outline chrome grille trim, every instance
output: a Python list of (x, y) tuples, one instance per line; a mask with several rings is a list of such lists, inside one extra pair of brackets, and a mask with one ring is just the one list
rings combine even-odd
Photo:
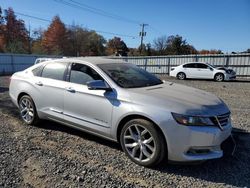
[(229, 123), (230, 119), (230, 112), (228, 113), (216, 116), (210, 117), (211, 121), (213, 122), (215, 126), (218, 126), (222, 131), (223, 129), (223, 127), (227, 125)]

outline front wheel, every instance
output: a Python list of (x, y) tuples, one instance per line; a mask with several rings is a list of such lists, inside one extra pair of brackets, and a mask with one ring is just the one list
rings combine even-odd
[(38, 123), (39, 121), (39, 117), (38, 117), (34, 102), (33, 101), (31, 97), (27, 95), (23, 95), (19, 101), (19, 108), (21, 117), (24, 122), (29, 125), (33, 124), (34, 125)]
[(220, 73), (219, 73), (214, 76), (214, 80), (220, 82), (224, 80), (224, 75)]
[(120, 138), (120, 142), (123, 149), (127, 156), (134, 162), (140, 165), (150, 167), (158, 164), (165, 158), (163, 157), (167, 158), (166, 145), (162, 133), (155, 128), (153, 123), (143, 119), (134, 119), (126, 123), (121, 132)]

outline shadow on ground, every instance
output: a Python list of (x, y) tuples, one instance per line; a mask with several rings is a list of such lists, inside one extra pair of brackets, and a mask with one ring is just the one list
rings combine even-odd
[(3, 93), (9, 91), (9, 88), (7, 87), (0, 87), (0, 93)]
[(185, 80), (182, 81), (189, 81), (187, 80), (194, 81), (200, 81), (198, 82), (203, 81), (207, 81), (217, 83), (229, 83), (227, 82), (232, 83), (250, 83), (250, 79), (243, 79), (231, 80), (227, 81), (217, 82), (213, 80), (209, 79), (193, 79), (189, 78)]
[[(173, 174), (187, 177), (191, 177), (203, 181), (213, 182), (218, 183), (222, 185), (227, 185), (243, 187), (248, 187), (250, 184), (250, 149), (249, 145), (250, 141), (250, 134), (240, 130), (234, 133), (234, 137), (237, 144), (237, 147), (234, 155), (232, 156), (228, 154), (221, 159), (213, 160), (208, 161), (198, 165), (182, 164), (164, 164), (159, 167), (154, 168), (153, 170), (156, 170), (163, 174), (165, 173), (169, 174), (169, 173)], [(121, 150), (120, 144), (114, 142), (103, 139), (99, 137), (70, 128), (54, 122), (48, 121), (42, 121), (39, 125), (35, 127), (41, 129), (64, 132), (68, 134), (74, 135), (79, 137), (85, 139), (110, 147), (114, 149)], [(14, 118), (19, 118), (19, 113), (16, 107), (14, 106), (9, 98), (5, 99), (1, 99), (0, 102), (1, 105), (0, 108), (1, 111), (7, 113)], [(230, 148), (230, 142), (228, 147)]]

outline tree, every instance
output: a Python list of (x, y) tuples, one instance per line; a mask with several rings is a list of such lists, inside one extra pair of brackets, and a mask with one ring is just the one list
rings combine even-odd
[(178, 35), (174, 36), (172, 35), (168, 37), (164, 36), (162, 36), (154, 40), (154, 46), (157, 54), (160, 55), (181, 55), (192, 54), (196, 54), (197, 52), (197, 50), (191, 45), (186, 42), (181, 36)]
[(48, 28), (44, 33), (42, 40), (42, 45), (46, 53), (49, 54), (61, 55), (66, 53), (68, 43), (67, 42), (67, 35), (66, 28), (64, 24), (60, 19), (59, 16), (55, 16), (52, 21), (52, 22)]
[(120, 40), (122, 39), (118, 37), (114, 37), (114, 38), (109, 40), (107, 44), (107, 48), (106, 51), (108, 55), (116, 54), (114, 55), (119, 56), (127, 56), (128, 51), (129, 53), (129, 48), (128, 50), (127, 46), (123, 40)]
[(157, 38), (152, 42), (154, 43), (154, 47), (158, 54), (159, 55), (165, 55), (166, 53), (166, 51), (168, 44), (167, 45), (168, 40), (166, 36), (162, 36)]
[(0, 52), (4, 52), (6, 42), (5, 39), (5, 34), (4, 36), (6, 29), (6, 28), (4, 24), (4, 18), (2, 14), (2, 10), (0, 6)]
[(224, 53), (220, 50), (210, 49), (212, 50), (206, 50), (202, 49), (204, 50), (199, 51), (199, 54), (222, 54)]
[(38, 28), (40, 29), (37, 29), (33, 31), (32, 39), (32, 43), (31, 47), (32, 45), (31, 49), (32, 53), (37, 54), (45, 54), (45, 50), (43, 48), (42, 44), (42, 40), (43, 34), (44, 32), (42, 28)]
[(89, 31), (79, 26), (78, 26), (72, 25), (74, 26), (70, 26), (67, 30), (69, 43), (68, 50), (69, 55), (76, 56), (83, 56), (85, 53), (86, 55), (86, 46), (88, 38), (89, 32)]
[[(29, 38), (27, 29), (25, 27), (24, 21), (20, 19), (18, 20), (17, 20), (13, 10), (12, 8), (8, 8), (8, 9), (3, 12), (5, 12), (4, 21), (5, 22), (4, 27), (2, 23), (2, 26), (4, 29), (3, 28), (2, 41), (6, 44), (4, 44), (6, 53), (7, 52), (16, 53), (27, 53), (29, 50)], [(1, 21), (2, 22), (3, 24), (3, 21)]]
[(90, 31), (87, 39), (87, 43), (86, 46), (87, 50), (84, 50), (87, 52), (86, 55), (91, 56), (101, 56), (105, 55), (105, 49), (104, 45), (106, 42), (106, 41), (102, 36), (98, 34), (94, 31)]
[(90, 31), (86, 29), (79, 26), (72, 26), (67, 29), (68, 34), (68, 37), (69, 45), (67, 49), (68, 54), (66, 55), (79, 56), (101, 56), (105, 55), (105, 48), (104, 43), (105, 45), (106, 41), (102, 36), (98, 34), (94, 31)]
[(173, 36), (169, 36), (167, 40), (167, 50), (166, 48), (167, 54), (172, 55), (182, 55), (191, 54), (195, 51), (196, 51), (194, 47), (188, 44), (185, 39), (181, 38), (183, 37), (178, 35), (175, 36), (171, 35)]

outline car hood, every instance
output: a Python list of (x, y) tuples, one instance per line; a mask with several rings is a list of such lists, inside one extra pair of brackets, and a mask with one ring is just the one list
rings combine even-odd
[(217, 70), (221, 70), (228, 71), (228, 73), (234, 72), (233, 71), (233, 69), (225, 67), (216, 67)]
[(148, 87), (131, 89), (130, 95), (131, 99), (134, 103), (138, 103), (141, 105), (148, 105), (152, 107), (158, 106), (158, 108), (162, 108), (172, 112), (188, 115), (199, 115), (212, 116), (227, 113), (230, 111), (223, 101), (213, 94), (202, 90), (170, 82), (166, 82), (160, 85)]

